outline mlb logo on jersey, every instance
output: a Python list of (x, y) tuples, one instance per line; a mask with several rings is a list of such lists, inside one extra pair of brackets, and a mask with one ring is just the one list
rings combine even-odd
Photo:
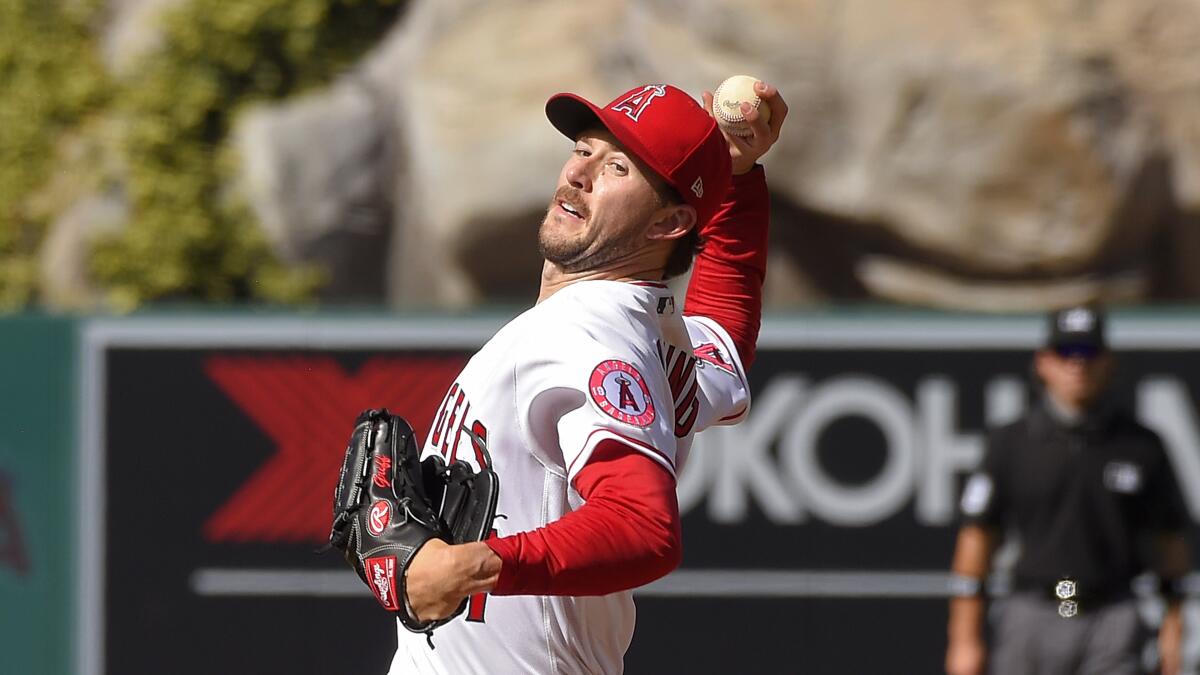
[(594, 369), (589, 379), (589, 390), (592, 400), (601, 411), (618, 420), (631, 425), (641, 427), (648, 427), (655, 420), (655, 409), (649, 390), (641, 373), (629, 363), (618, 360), (609, 360), (601, 363)]

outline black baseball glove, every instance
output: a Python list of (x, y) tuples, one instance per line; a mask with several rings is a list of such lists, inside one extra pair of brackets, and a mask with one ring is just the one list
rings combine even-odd
[(487, 456), (487, 466), (477, 473), (461, 459), (448, 465), (436, 454), (422, 461), (409, 423), (384, 409), (371, 409), (359, 415), (349, 443), (334, 496), (333, 517), (329, 546), (341, 550), (346, 560), (385, 608), (394, 613), (409, 631), (428, 633), (465, 611), (466, 599), (449, 618), (420, 622), (406, 605), (405, 572), (416, 553), (429, 539), (438, 538), (452, 544), (483, 540), (490, 531), (497, 503), (499, 482)]

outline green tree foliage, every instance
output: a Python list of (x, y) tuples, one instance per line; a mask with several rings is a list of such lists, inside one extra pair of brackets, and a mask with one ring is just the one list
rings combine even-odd
[(163, 47), (149, 55), (124, 84), (116, 101), (126, 126), (126, 153), (129, 161), (128, 194), (133, 208), (131, 221), (119, 236), (99, 243), (93, 255), (93, 273), (108, 287), (117, 306), (130, 306), (154, 298), (197, 298), (207, 300), (255, 298), (289, 302), (303, 298), (315, 284), (314, 272), (284, 268), (270, 253), (248, 211), (222, 194), (230, 162), (218, 150), (239, 107), (249, 102), (281, 98), (329, 80), (352, 63), (393, 24), (401, 8), (398, 0), (191, 0), (165, 17)]
[(46, 179), (57, 138), (91, 109), (115, 122), (120, 138), (121, 174), (118, 178), (130, 207), (129, 220), (119, 232), (95, 243), (90, 270), (117, 307), (129, 308), (155, 299), (298, 301), (309, 295), (319, 279), (316, 271), (290, 269), (274, 258), (249, 210), (228, 194), (234, 161), (224, 144), (237, 111), (249, 103), (280, 99), (330, 81), (375, 44), (403, 10), (402, 0), (188, 0), (162, 16), (162, 42), (115, 85), (107, 80), (96, 61), (96, 0), (0, 0), (0, 92), (13, 92), (0, 97), (0, 263), (0, 302), (19, 306), (34, 296), (36, 277), (32, 261), (46, 225), (26, 214), (28, 198)]
[(57, 141), (87, 114), (106, 103), (106, 79), (96, 57), (90, 26), (96, 15), (96, 2), (53, 0), (0, 0), (0, 308), (20, 307), (35, 298), (37, 280), (36, 257), (51, 214), (35, 206), (31, 197), (52, 171)]

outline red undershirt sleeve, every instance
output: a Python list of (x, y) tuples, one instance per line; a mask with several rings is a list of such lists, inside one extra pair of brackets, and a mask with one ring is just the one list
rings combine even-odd
[(502, 569), (492, 595), (604, 595), (641, 586), (667, 574), (678, 565), (681, 558), (681, 529), (674, 479), (668, 471), (651, 459), (613, 439), (599, 442), (586, 466), (578, 471), (574, 484), (587, 503), (560, 519), (536, 530), (485, 541), (502, 560)]
[(757, 164), (751, 171), (734, 177), (728, 194), (715, 215), (700, 231), (702, 247), (695, 260), (686, 298), (684, 314), (707, 317), (718, 322), (732, 338), (745, 369), (749, 369), (754, 358), (762, 311), (762, 288), (766, 270), (769, 215), (769, 197), (763, 167)]

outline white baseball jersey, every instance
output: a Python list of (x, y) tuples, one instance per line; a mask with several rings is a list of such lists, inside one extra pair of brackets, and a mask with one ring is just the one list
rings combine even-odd
[[(748, 385), (729, 335), (712, 320), (680, 316), (671, 291), (665, 285), (646, 282), (584, 281), (569, 285), (508, 323), (470, 360), (443, 399), (421, 456), (439, 453), (449, 461), (466, 458), (474, 467), (489, 460), (500, 479), (497, 536), (533, 530), (551, 523), (584, 503), (571, 483), (599, 441), (613, 438), (657, 462), (674, 475), (682, 464), (695, 432), (715, 424), (732, 424), (744, 417), (749, 405)], [(476, 673), (620, 673), (634, 627), (635, 614), (631, 591), (596, 597), (524, 596), (474, 596), (465, 614), (435, 631), (432, 651), (423, 634), (411, 633), (398, 624), (399, 645), (389, 673), (467, 674)], [(463, 429), (470, 430), (485, 442), (486, 452)]]

